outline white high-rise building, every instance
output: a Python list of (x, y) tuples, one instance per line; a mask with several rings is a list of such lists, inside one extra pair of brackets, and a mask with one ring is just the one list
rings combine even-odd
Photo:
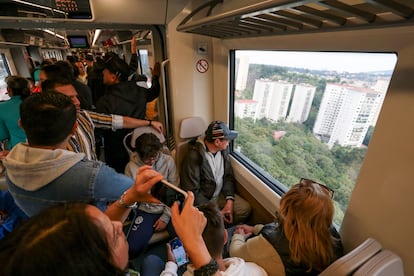
[(302, 123), (307, 120), (309, 115), (316, 89), (317, 88), (313, 86), (308, 84), (296, 84), (295, 87), (291, 105), (287, 119), (288, 122), (295, 122)]
[(313, 130), (315, 134), (320, 135), (327, 143), (331, 149), (336, 142), (342, 146), (348, 146), (357, 147), (361, 146), (376, 110), (381, 103), (381, 93), (371, 89), (346, 85), (332, 84), (327, 84), (322, 100)]
[(235, 85), (236, 85), (235, 89), (239, 91), (243, 91), (246, 87), (248, 74), (249, 66), (249, 57), (247, 56), (240, 56), (239, 58), (238, 56), (238, 61), (236, 67), (236, 81)]
[(373, 86), (372, 87), (373, 90), (379, 91), (381, 95), (380, 98), (380, 102), (376, 111), (372, 119), (371, 125), (374, 126), (375, 126), (379, 116), (383, 102), (385, 98), (386, 92), (387, 92), (390, 80), (390, 79), (386, 78), (388, 79), (378, 79), (375, 85)]
[(235, 104), (234, 109), (235, 107), (234, 113), (236, 117), (243, 118), (255, 118), (256, 107), (257, 105), (257, 101), (249, 99), (240, 99), (235, 101)]
[(292, 92), (293, 84), (281, 81), (275, 81), (267, 80), (259, 79), (261, 80), (256, 80), (254, 88), (253, 96), (253, 100), (257, 101), (257, 103), (255, 115), (255, 119), (266, 118), (276, 121), (280, 119), (285, 119), (286, 117), (290, 99)]

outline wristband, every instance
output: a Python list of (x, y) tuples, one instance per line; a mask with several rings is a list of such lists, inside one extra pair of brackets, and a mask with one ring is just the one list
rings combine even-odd
[(118, 202), (121, 207), (128, 208), (136, 208), (138, 206), (137, 202), (132, 203), (134, 204), (128, 205), (124, 202), (124, 196), (126, 195), (127, 191), (125, 191), (121, 196)]
[(194, 276), (211, 276), (215, 274), (218, 270), (218, 265), (215, 259), (213, 257), (210, 262), (196, 270), (194, 270)]
[(152, 126), (152, 120), (148, 120), (149, 124), (148, 122), (148, 126)]

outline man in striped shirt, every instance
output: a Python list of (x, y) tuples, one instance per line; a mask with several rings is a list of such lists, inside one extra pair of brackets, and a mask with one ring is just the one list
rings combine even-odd
[(78, 112), (77, 120), (78, 126), (75, 134), (70, 139), (67, 148), (68, 150), (79, 153), (80, 152), (85, 153), (85, 157), (89, 160), (97, 160), (94, 130), (96, 128), (117, 130), (115, 129), (130, 128), (134, 128), (151, 125), (155, 129), (161, 133), (163, 132), (163, 126), (160, 122), (143, 120), (119, 115), (108, 115), (80, 109), (80, 103), (78, 99), (76, 90), (70, 82), (67, 79), (63, 78), (62, 79), (46, 80), (42, 83), (42, 91), (45, 92), (52, 90), (54, 90), (71, 98)]

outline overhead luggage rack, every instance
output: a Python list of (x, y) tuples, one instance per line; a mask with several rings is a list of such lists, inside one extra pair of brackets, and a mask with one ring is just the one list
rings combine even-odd
[[(400, 25), (413, 25), (414, 1), (410, 0), (325, 0), (292, 1), (274, 0), (263, 1), (255, 4), (219, 14), (213, 14), (213, 9), (222, 4), (223, 0), (214, 0), (206, 3), (194, 10), (177, 26), (177, 31), (192, 33), (225, 39), (234, 38), (290, 34), (312, 32), (320, 32), (345, 29), (362, 28), (371, 28)], [(201, 13), (207, 11), (207, 16), (200, 18)]]

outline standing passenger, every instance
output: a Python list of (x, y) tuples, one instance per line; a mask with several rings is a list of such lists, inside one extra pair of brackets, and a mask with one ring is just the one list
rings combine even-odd
[[(95, 112), (83, 110), (80, 109), (80, 103), (77, 97), (77, 93), (70, 81), (67, 79), (57, 79), (53, 80), (47, 80), (42, 83), (42, 88), (46, 93), (50, 90), (54, 90), (71, 98), (78, 112), (78, 126), (74, 135), (69, 139), (68, 150), (79, 153), (85, 153), (87, 160), (97, 160), (94, 130), (95, 128), (110, 129), (114, 130), (122, 128), (135, 128), (148, 125), (148, 121), (123, 116), (115, 115), (100, 114)], [(161, 123), (153, 121), (151, 124), (153, 128), (160, 132), (164, 131)]]
[[(97, 104), (96, 111), (101, 113), (110, 114), (117, 114), (131, 117), (139, 119), (145, 119), (146, 106), (147, 102), (151, 101), (159, 96), (160, 91), (160, 87), (158, 79), (160, 74), (160, 64), (156, 63), (152, 72), (152, 86), (148, 89), (138, 86), (135, 81), (127, 81), (130, 74), (130, 67), (122, 60), (112, 53), (105, 63), (105, 68), (103, 72), (104, 79), (104, 83), (107, 87), (107, 91), (105, 95), (100, 98)], [(115, 131), (104, 131), (104, 140), (105, 160), (109, 166), (113, 167), (119, 172), (123, 172), (129, 160), (129, 156), (123, 144), (123, 139), (128, 131), (124, 130), (119, 130)], [(152, 122), (150, 119), (148, 126), (151, 126)]]
[(7, 89), (8, 93), (11, 98), (7, 101), (4, 102), (0, 102), (0, 141), (8, 139), (8, 149), (10, 149), (20, 142), (26, 142), (26, 135), (22, 128), (18, 126), (18, 121), (20, 117), (19, 112), (19, 107), (23, 100), (31, 94), (30, 85), (29, 81), (23, 77), (17, 76), (11, 76), (6, 78), (7, 85)]
[[(119, 174), (99, 161), (91, 161), (84, 159), (84, 154), (71, 152), (66, 150), (67, 144), (71, 136), (75, 133), (77, 126), (77, 114), (75, 106), (70, 98), (59, 93), (46, 93), (42, 92), (31, 96), (24, 101), (21, 106), (21, 124), (27, 135), (28, 144), (20, 143), (14, 147), (3, 161), (7, 171), (6, 179), (8, 187), (17, 205), (29, 216), (33, 216), (46, 207), (60, 203), (74, 201), (91, 202), (114, 220), (124, 219), (128, 215), (129, 211), (138, 199), (142, 198), (138, 185), (142, 182), (144, 176), (151, 177), (157, 182), (161, 180), (162, 176), (148, 167), (142, 167), (135, 181), (123, 174)], [(115, 207), (107, 208), (107, 203), (119, 200)]]

